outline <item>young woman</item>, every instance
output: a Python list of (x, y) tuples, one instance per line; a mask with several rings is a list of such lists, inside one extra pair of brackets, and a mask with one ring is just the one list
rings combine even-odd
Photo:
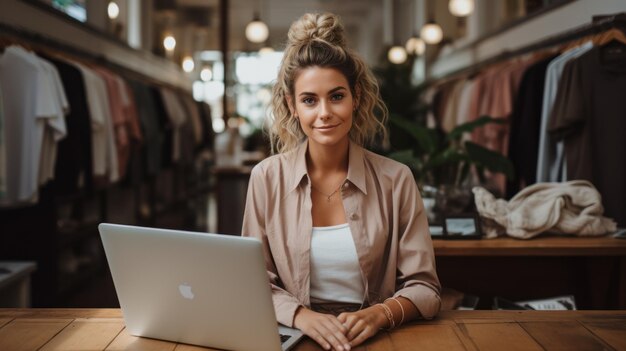
[(440, 309), (440, 285), (436, 274), (433, 250), (422, 202), (411, 172), (406, 166), (368, 151), (362, 146), (385, 132), (386, 109), (379, 97), (377, 83), (363, 61), (346, 47), (343, 27), (333, 14), (306, 14), (290, 26), (288, 42), (273, 93), (273, 124), (269, 136), (279, 153), (259, 163), (251, 173), (242, 233), (259, 239), (263, 242), (277, 318), (280, 323), (298, 328), (326, 349), (348, 350), (374, 335), (382, 328), (392, 328), (416, 318), (432, 318)]

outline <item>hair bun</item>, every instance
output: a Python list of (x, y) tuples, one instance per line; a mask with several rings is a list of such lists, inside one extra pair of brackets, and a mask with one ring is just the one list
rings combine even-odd
[(323, 41), (336, 46), (345, 46), (344, 28), (340, 22), (339, 17), (333, 14), (329, 13), (320, 14), (316, 13), (306, 13), (292, 24), (288, 33), (288, 45), (292, 45), (296, 46), (314, 41)]

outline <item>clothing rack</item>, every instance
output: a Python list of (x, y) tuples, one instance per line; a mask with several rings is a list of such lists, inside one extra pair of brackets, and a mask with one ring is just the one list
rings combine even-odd
[(124, 66), (110, 61), (103, 55), (94, 54), (37, 33), (32, 32), (11, 26), (4, 23), (0, 23), (0, 37), (8, 37), (19, 42), (20, 40), (30, 44), (43, 47), (55, 51), (59, 51), (94, 63), (108, 68), (125, 76), (151, 84), (169, 87), (175, 90), (182, 89), (190, 93), (191, 89), (190, 83), (186, 90), (179, 86), (135, 71)]
[(441, 77), (427, 81), (424, 85), (428, 86), (437, 81), (444, 81), (460, 75), (476, 73), (485, 67), (504, 61), (530, 53), (564, 44), (583, 37), (600, 33), (613, 28), (619, 28), (623, 30), (626, 28), (626, 13), (620, 13), (607, 16), (593, 16), (592, 22), (550, 37), (514, 50), (507, 50), (497, 55), (477, 63), (451, 72)]

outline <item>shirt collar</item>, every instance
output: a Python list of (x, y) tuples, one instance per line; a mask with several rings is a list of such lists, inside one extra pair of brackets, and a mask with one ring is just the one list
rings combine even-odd
[[(365, 177), (364, 154), (364, 149), (360, 146), (351, 141), (350, 140), (349, 151), (349, 161), (347, 179), (349, 181), (365, 194), (367, 195)], [(299, 144), (291, 155), (294, 157), (292, 164), (293, 166), (293, 178), (289, 191), (292, 191), (300, 185), (303, 177), (308, 176), (306, 164), (306, 153), (308, 146), (308, 140), (306, 140)]]
[(349, 162), (347, 179), (367, 196), (367, 192), (365, 178), (364, 153), (364, 149), (360, 146), (351, 141), (350, 140), (349, 153)]

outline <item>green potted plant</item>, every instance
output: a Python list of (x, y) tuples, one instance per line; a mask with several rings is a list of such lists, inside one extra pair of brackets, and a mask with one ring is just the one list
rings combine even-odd
[(388, 156), (410, 167), (422, 192), (424, 202), (432, 222), (440, 222), (442, 213), (452, 214), (466, 212), (472, 198), (470, 173), (477, 175), (481, 183), (485, 182), (484, 175), (486, 170), (495, 173), (503, 173), (510, 179), (514, 176), (513, 165), (507, 158), (500, 154), (470, 141), (463, 141), (462, 136), (485, 124), (492, 123), (505, 123), (500, 119), (496, 119), (486, 116), (481, 117), (476, 120), (459, 125), (447, 134), (439, 130), (425, 127), (393, 114), (390, 118), (390, 123), (400, 128), (413, 138), (415, 145), (411, 148), (391, 152)]
[[(510, 179), (514, 177), (513, 165), (505, 156), (470, 141), (463, 139), (463, 135), (487, 124), (494, 123), (503, 124), (505, 120), (483, 116), (473, 121), (461, 124), (448, 133), (439, 129), (427, 128), (425, 118), (428, 107), (418, 99), (424, 87), (411, 83), (411, 73), (415, 57), (411, 56), (404, 64), (396, 65), (384, 60), (375, 70), (380, 83), (381, 95), (389, 110), (390, 118), (389, 128), (391, 148), (388, 152), (388, 156), (407, 165), (412, 170), (422, 193), (427, 209), (435, 204), (437, 212), (458, 213), (466, 210), (471, 201), (471, 175), (475, 174), (484, 183), (485, 170), (495, 173), (503, 173)], [(436, 221), (439, 219), (430, 217)]]

